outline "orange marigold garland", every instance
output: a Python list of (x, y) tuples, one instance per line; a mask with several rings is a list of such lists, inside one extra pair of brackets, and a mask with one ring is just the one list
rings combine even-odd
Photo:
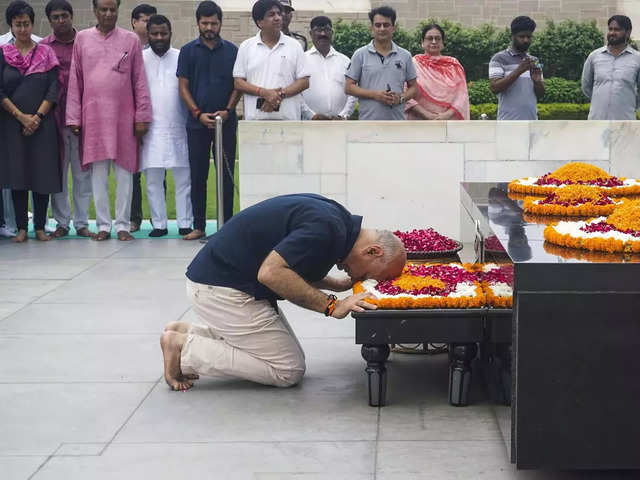
[(499, 308), (513, 308), (513, 302), (514, 269), (513, 264), (498, 265), (490, 263), (482, 265), (481, 274), (481, 281), (483, 289), (487, 299), (487, 304), (492, 307)]
[(525, 199), (523, 208), (525, 212), (536, 215), (588, 216), (598, 216), (611, 214), (618, 205), (622, 204), (622, 201), (614, 201), (600, 188), (577, 184), (572, 184), (562, 188), (558, 188), (543, 199), (528, 197)]
[(383, 309), (438, 308), (478, 308), (485, 305), (485, 295), (478, 278), (478, 274), (471, 265), (458, 263), (425, 265), (408, 263), (400, 277), (395, 279), (382, 282), (371, 280), (356, 283), (353, 289), (355, 294), (367, 291), (375, 295), (376, 299), (368, 298), (367, 301)]
[(616, 196), (640, 194), (640, 180), (611, 176), (598, 167), (583, 162), (571, 162), (550, 173), (545, 174), (541, 177), (528, 177), (515, 180), (509, 183), (508, 190), (512, 192), (539, 195), (544, 195), (552, 193), (567, 186), (576, 184), (603, 188), (610, 195)]
[(633, 253), (640, 253), (640, 201), (631, 201), (623, 204), (615, 209), (610, 218), (600, 217), (586, 221), (578, 221), (574, 222), (564, 221), (547, 226), (544, 231), (544, 238), (549, 242), (557, 245), (594, 251)]

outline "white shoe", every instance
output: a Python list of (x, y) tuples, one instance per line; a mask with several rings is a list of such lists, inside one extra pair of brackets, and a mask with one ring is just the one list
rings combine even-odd
[(0, 237), (6, 237), (8, 238), (13, 237), (17, 234), (16, 233), (5, 226), (0, 226)]
[(45, 227), (44, 229), (46, 233), (53, 233), (56, 231), (56, 227), (50, 225), (48, 221), (45, 223)]

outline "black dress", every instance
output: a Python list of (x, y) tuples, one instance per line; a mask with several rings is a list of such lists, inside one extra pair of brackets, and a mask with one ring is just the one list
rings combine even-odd
[[(62, 192), (61, 175), (57, 129), (53, 109), (47, 114), (34, 134), (28, 137), (22, 134), (22, 124), (0, 106), (0, 141), (5, 144), (0, 150), (0, 187), (15, 190), (25, 190), (45, 194)], [(58, 84), (57, 67), (45, 72), (24, 76), (15, 68), (6, 63), (2, 50), (0, 50), (0, 101), (7, 97), (25, 114), (35, 114), (44, 99), (56, 104), (58, 95)]]

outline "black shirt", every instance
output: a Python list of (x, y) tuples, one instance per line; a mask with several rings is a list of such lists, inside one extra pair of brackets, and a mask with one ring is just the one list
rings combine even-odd
[(197, 283), (235, 288), (259, 299), (268, 299), (273, 302), (279, 297), (257, 280), (257, 273), (265, 258), (273, 250), (279, 253), (294, 271), (309, 283), (322, 280), (335, 264), (343, 260), (351, 250), (360, 232), (362, 217), (353, 215), (337, 202), (315, 194), (294, 194), (271, 198), (243, 210), (228, 221), (208, 242), (199, 252), (189, 266), (186, 274), (189, 279)]
[[(220, 38), (214, 48), (210, 49), (197, 38), (182, 47), (179, 55), (176, 76), (188, 79), (189, 83), (189, 90), (198, 108), (205, 113), (211, 113), (226, 109), (230, 97), (234, 89), (233, 69), (237, 55), (238, 48), (232, 43)], [(186, 128), (193, 129), (205, 129), (206, 127), (198, 120), (189, 115)], [(230, 116), (235, 117), (235, 111), (230, 111)]]

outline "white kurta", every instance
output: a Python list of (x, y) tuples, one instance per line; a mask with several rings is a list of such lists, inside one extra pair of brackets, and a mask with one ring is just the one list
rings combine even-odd
[(179, 94), (178, 79), (176, 75), (179, 50), (171, 48), (161, 57), (155, 54), (152, 49), (148, 48), (143, 51), (143, 59), (150, 90), (153, 118), (148, 133), (144, 136), (141, 154), (140, 170), (151, 168), (161, 168), (170, 169), (178, 167), (189, 167), (186, 125), (188, 112), (181, 100)]

